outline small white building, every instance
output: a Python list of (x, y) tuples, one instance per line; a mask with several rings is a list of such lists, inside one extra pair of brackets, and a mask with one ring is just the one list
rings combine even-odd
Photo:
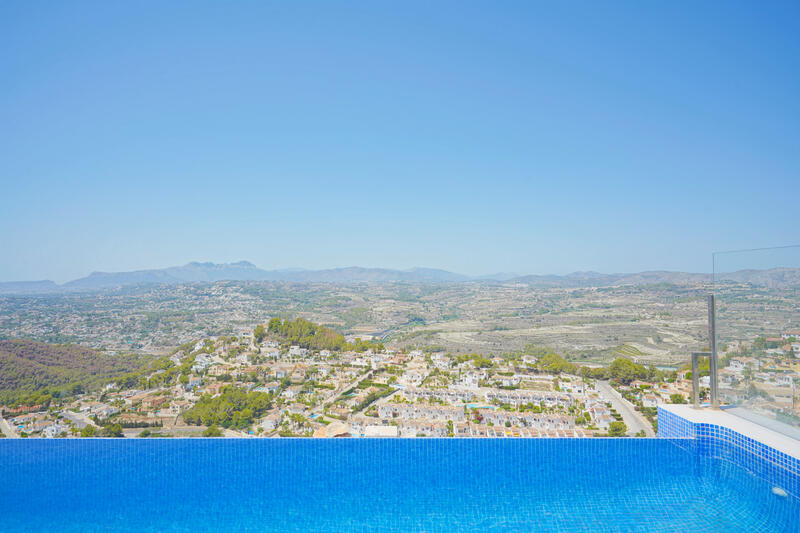
[(738, 373), (742, 372), (745, 368), (745, 364), (742, 360), (733, 358), (735, 359), (730, 360), (729, 368), (733, 371)]
[(659, 403), (659, 399), (656, 395), (652, 394), (647, 394), (642, 397), (642, 403), (644, 407), (648, 408), (652, 408), (657, 407)]
[(260, 424), (263, 429), (268, 432), (274, 431), (276, 429), (280, 426), (281, 418), (281, 413), (273, 413), (268, 415), (262, 419)]
[(288, 354), (291, 357), (303, 357), (307, 355), (308, 354), (308, 350), (304, 348), (300, 348), (302, 347), (295, 345), (290, 347)]
[(286, 398), (290, 400), (296, 398), (300, 394), (301, 386), (299, 385), (288, 386), (283, 392), (282, 395)]
[(381, 437), (385, 438), (390, 437), (398, 437), (399, 435), (398, 427), (393, 425), (369, 425), (364, 428), (364, 437)]
[(517, 375), (507, 376), (496, 375), (493, 379), (501, 383), (502, 386), (509, 387), (517, 386), (521, 382), (521, 378)]
[(59, 424), (55, 423), (44, 428), (41, 433), (44, 438), (54, 438), (58, 436), (62, 433), (66, 431), (66, 427)]
[(610, 427), (610, 424), (616, 420), (609, 414), (602, 414), (595, 419), (595, 424), (599, 429), (607, 431)]

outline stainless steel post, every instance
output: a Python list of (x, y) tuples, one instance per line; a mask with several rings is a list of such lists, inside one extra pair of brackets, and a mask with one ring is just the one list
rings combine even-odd
[(708, 330), (709, 338), (710, 358), (709, 362), (710, 370), (710, 381), (711, 407), (715, 409), (719, 408), (718, 379), (718, 367), (717, 360), (716, 337), (715, 308), (715, 296), (713, 293), (708, 295)]
[(692, 357), (691, 361), (692, 367), (692, 390), (693, 406), (695, 409), (699, 408), (699, 388), (698, 365), (698, 353), (692, 353)]

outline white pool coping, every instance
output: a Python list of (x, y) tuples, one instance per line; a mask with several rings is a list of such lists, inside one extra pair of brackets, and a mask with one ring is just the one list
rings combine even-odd
[(765, 445), (800, 460), (800, 441), (794, 439), (773, 430), (727, 412), (723, 410), (716, 410), (709, 407), (703, 407), (696, 409), (689, 405), (673, 404), (660, 404), (661, 408), (693, 423), (699, 423), (712, 424), (732, 430)]

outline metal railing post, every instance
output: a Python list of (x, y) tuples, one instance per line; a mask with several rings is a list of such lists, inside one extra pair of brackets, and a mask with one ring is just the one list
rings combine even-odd
[(710, 382), (711, 406), (714, 410), (719, 408), (718, 381), (718, 367), (716, 343), (715, 299), (714, 293), (708, 295), (708, 324), (710, 356), (709, 364), (710, 370)]
[(693, 406), (695, 409), (699, 408), (699, 386), (698, 365), (698, 361), (699, 353), (692, 353), (691, 359), (692, 369), (692, 390)]

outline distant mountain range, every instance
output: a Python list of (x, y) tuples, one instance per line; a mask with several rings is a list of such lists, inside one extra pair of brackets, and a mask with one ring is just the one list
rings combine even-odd
[(157, 284), (174, 284), (198, 282), (239, 281), (328, 282), (332, 283), (389, 282), (450, 283), (468, 281), (470, 277), (437, 269), (417, 268), (406, 270), (354, 267), (319, 270), (291, 269), (273, 270), (264, 270), (245, 260), (233, 263), (219, 264), (208, 262), (192, 262), (183, 266), (126, 272), (93, 272), (88, 276), (59, 285), (51, 281), (0, 282), (0, 294), (28, 294), (94, 290), (134, 285)]
[[(662, 271), (652, 271), (636, 273), (606, 274), (594, 272), (576, 272), (565, 275), (532, 275), (520, 276), (510, 273), (502, 273), (486, 276), (471, 277), (438, 269), (416, 268), (405, 270), (353, 267), (318, 270), (290, 269), (276, 270), (262, 270), (246, 260), (233, 263), (219, 264), (207, 262), (192, 262), (183, 266), (127, 272), (94, 272), (88, 276), (59, 285), (51, 281), (0, 282), (0, 294), (42, 294), (75, 291), (87, 291), (137, 285), (191, 283), (195, 282), (242, 281), (325, 282), (333, 283), (386, 282), (435, 283), (488, 282), (520, 283), (543, 288), (572, 287), (599, 287), (623, 285), (642, 285), (664, 283), (681, 284), (711, 282), (711, 274)], [(766, 270), (743, 270), (723, 275), (721, 279), (772, 287), (800, 287), (800, 268), (777, 268)]]

